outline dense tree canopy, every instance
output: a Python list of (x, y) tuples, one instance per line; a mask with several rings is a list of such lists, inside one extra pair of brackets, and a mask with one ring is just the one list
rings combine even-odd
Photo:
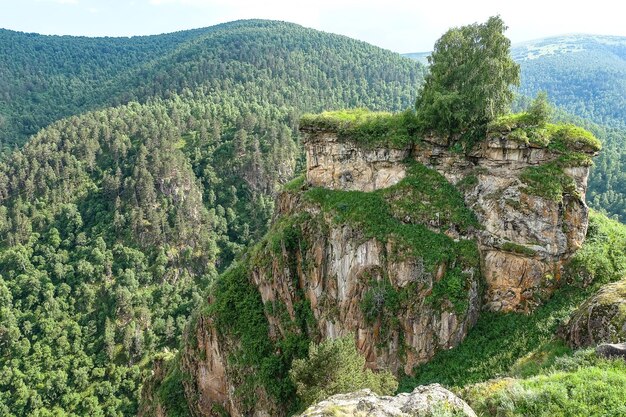
[(154, 36), (126, 38), (93, 38), (26, 34), (0, 29), (0, 147), (12, 148), (14, 144), (23, 144), (27, 137), (60, 118), (90, 110), (136, 101), (143, 103), (151, 97), (167, 98), (171, 94), (201, 87), (227, 92), (235, 85), (244, 85), (258, 91), (277, 105), (298, 107), (308, 111), (361, 106), (377, 110), (400, 110), (409, 106), (422, 79), (423, 67), (394, 53), (346, 37), (324, 33), (285, 22), (257, 20), (231, 22), (201, 29)]

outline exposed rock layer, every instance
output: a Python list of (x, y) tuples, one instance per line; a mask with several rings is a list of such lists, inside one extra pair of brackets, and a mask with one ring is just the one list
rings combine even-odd
[[(346, 225), (337, 225), (314, 204), (302, 201), (299, 194), (283, 193), (277, 202), (281, 218), (299, 214), (302, 239), (295, 249), (286, 249), (287, 242), (281, 240), (279, 253), (262, 252), (258, 261), (250, 268), (250, 278), (261, 295), (269, 325), (269, 338), (284, 339), (297, 319), (297, 309), (304, 300), (315, 318), (314, 339), (319, 340), (355, 334), (357, 347), (366, 359), (368, 368), (410, 373), (415, 365), (427, 361), (440, 349), (448, 349), (461, 342), (477, 318), (480, 306), (479, 291), (479, 270), (467, 269), (467, 308), (460, 313), (445, 299), (438, 305), (427, 299), (435, 283), (445, 275), (445, 265), (441, 265), (434, 274), (424, 270), (422, 260), (408, 255), (400, 256), (392, 241), (384, 244), (375, 239), (367, 238), (358, 230)], [(195, 327), (191, 329), (182, 356), (183, 372), (191, 376), (185, 386), (187, 398), (198, 398), (192, 405), (194, 414), (200, 416), (211, 416), (218, 405), (233, 416), (256, 415), (282, 416), (285, 411), (260, 388), (256, 394), (256, 403), (251, 406), (241, 403), (234, 394), (241, 381), (225, 366), (236, 342), (218, 334), (209, 316), (200, 316)], [(380, 285), (397, 294), (405, 294), (407, 302), (403, 302), (392, 312), (382, 310), (374, 318), (366, 316), (362, 308), (363, 300)]]

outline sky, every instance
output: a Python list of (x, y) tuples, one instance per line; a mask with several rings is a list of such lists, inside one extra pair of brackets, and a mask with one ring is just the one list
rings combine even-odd
[(237, 0), (0, 0), (0, 28), (45, 34), (97, 36), (128, 36), (156, 34), (209, 26), (233, 20), (255, 18), (282, 20), (329, 32), (341, 34), (401, 53), (430, 51), (435, 41), (450, 27), (485, 21), (489, 16), (500, 14), (509, 28), (507, 35), (514, 43), (551, 36), (572, 33), (583, 33), (626, 36), (626, 4), (618, 0), (472, 0), (405, 0), (315, 0), (311, 1)]

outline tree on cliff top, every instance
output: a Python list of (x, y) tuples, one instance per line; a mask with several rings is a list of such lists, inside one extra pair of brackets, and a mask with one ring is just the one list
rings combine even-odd
[(508, 110), (513, 97), (512, 87), (520, 84), (520, 68), (510, 57), (510, 40), (502, 33), (507, 29), (500, 16), (490, 17), (486, 23), (469, 25), (458, 28), (452, 28), (437, 41), (433, 53), (428, 57), (430, 70), (416, 104), (418, 115), (425, 128), (448, 134), (463, 133), (474, 131)]

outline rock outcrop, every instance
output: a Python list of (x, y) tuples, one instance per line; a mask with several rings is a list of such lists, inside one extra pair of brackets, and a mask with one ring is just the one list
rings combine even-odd
[[(483, 305), (494, 311), (530, 311), (557, 287), (563, 265), (582, 244), (587, 228), (588, 210), (584, 200), (589, 162), (595, 150), (576, 143), (576, 151), (538, 146), (497, 134), (484, 139), (471, 153), (458, 152), (458, 146), (441, 137), (409, 138), (406, 131), (385, 141), (363, 143), (341, 131), (303, 127), (307, 166), (306, 179), (290, 184), (278, 198), (276, 216), (268, 234), (221, 277), (210, 292), (208, 308), (196, 315), (176, 364), (188, 406), (194, 416), (285, 416), (295, 394), (287, 374), (292, 358), (304, 356), (307, 344), (354, 333), (357, 347), (373, 370), (385, 369), (397, 374), (410, 374), (415, 366), (431, 359), (438, 351), (459, 345), (474, 324)], [(426, 397), (455, 402), (439, 388), (397, 397), (394, 408), (417, 412), (406, 404), (423, 404)], [(362, 415), (381, 415), (376, 406), (393, 400), (352, 401)]]
[(468, 404), (458, 397), (438, 384), (417, 387), (412, 393), (404, 393), (393, 396), (379, 396), (368, 390), (359, 391), (352, 393), (335, 395), (308, 408), (300, 417), (321, 417), (344, 416), (367, 417), (414, 417), (448, 415), (471, 417), (476, 417), (475, 413)]
[(592, 347), (604, 343), (614, 343), (626, 342), (626, 279), (603, 286), (596, 294), (581, 305), (571, 317), (562, 330), (565, 339), (572, 348)]
[(311, 186), (345, 190), (371, 191), (389, 187), (396, 184), (406, 176), (406, 171), (403, 162), (408, 155), (407, 149), (377, 148), (360, 147), (348, 141), (340, 140), (335, 132), (319, 131), (305, 136), (307, 145), (305, 148), (307, 164), (307, 180)]
[[(467, 205), (474, 210), (483, 228), (475, 234), (481, 253), (483, 276), (487, 285), (484, 304), (493, 311), (529, 311), (551, 293), (558, 283), (564, 265), (574, 252), (582, 245), (588, 224), (588, 210), (585, 200), (589, 167), (584, 164), (563, 167), (562, 172), (568, 184), (558, 196), (535, 194), (523, 180), (529, 169), (554, 164), (562, 155), (545, 147), (512, 140), (505, 134), (491, 136), (467, 156), (452, 148), (449, 139), (434, 136), (422, 138), (413, 145), (398, 149), (364, 147), (347, 137), (340, 137), (336, 132), (320, 129), (304, 128), (304, 142), (307, 155), (307, 181), (313, 185), (334, 189), (368, 191), (397, 184), (405, 175), (404, 160), (413, 159), (438, 171), (464, 192)], [(578, 152), (592, 156), (596, 151), (582, 147)]]
[[(440, 300), (430, 296), (436, 283), (446, 279), (451, 263), (443, 262), (430, 270), (423, 259), (392, 240), (383, 242), (348, 224), (337, 224), (331, 215), (298, 193), (283, 193), (278, 200), (278, 219), (269, 236), (248, 259), (248, 277), (260, 294), (269, 326), (268, 337), (274, 340), (289, 339), (295, 323), (302, 322), (303, 307), (311, 317), (310, 338), (315, 341), (355, 334), (357, 348), (365, 356), (368, 368), (389, 370), (395, 373), (411, 373), (414, 366), (427, 361), (440, 349), (449, 349), (461, 342), (477, 318), (480, 306), (479, 287), (480, 275), (478, 264), (464, 265), (462, 256), (449, 261), (463, 269), (464, 286), (461, 290), (463, 308), (459, 309), (444, 296)], [(237, 341), (220, 334), (209, 315), (201, 315), (188, 333), (181, 359), (182, 372), (190, 376), (185, 383), (186, 397), (197, 398), (192, 405), (194, 416), (212, 416), (216, 407), (236, 416), (284, 415), (285, 410), (261, 388), (255, 390), (255, 404), (249, 405), (235, 394), (242, 383), (241, 375), (228, 367), (229, 359), (238, 348)], [(453, 239), (442, 236), (450, 246), (456, 245)], [(458, 242), (464, 246), (472, 242)]]

